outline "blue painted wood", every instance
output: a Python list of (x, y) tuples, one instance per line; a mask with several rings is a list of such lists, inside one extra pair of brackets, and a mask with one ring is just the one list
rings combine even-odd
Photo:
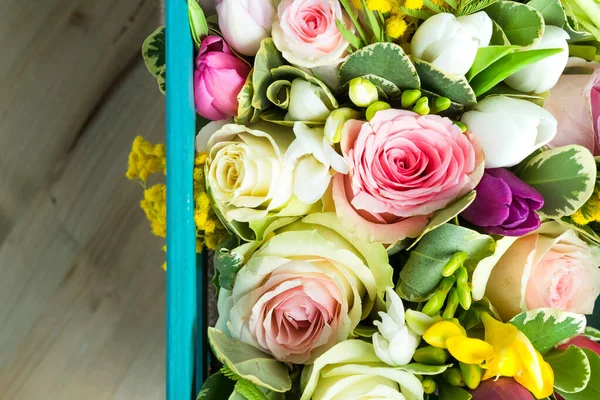
[(207, 331), (208, 326), (207, 299), (207, 286), (209, 283), (207, 277), (205, 266), (208, 267), (206, 252), (197, 255), (197, 306), (198, 314), (196, 340), (196, 397), (205, 380), (208, 372)]
[(183, 0), (166, 0), (166, 26), (167, 104), (166, 108), (167, 188), (167, 350), (166, 382), (167, 400), (190, 400), (193, 394), (196, 322), (196, 269), (195, 228), (193, 216), (193, 168), (195, 125), (195, 113), (193, 97), (193, 45), (188, 23), (187, 3)]

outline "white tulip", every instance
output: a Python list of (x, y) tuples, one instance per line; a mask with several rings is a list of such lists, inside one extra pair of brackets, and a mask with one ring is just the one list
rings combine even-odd
[(290, 100), (288, 112), (284, 118), (289, 121), (300, 121), (325, 122), (331, 111), (335, 108), (323, 89), (319, 86), (299, 78), (297, 78), (292, 81), (290, 92)]
[(545, 26), (545, 31), (542, 38), (532, 49), (541, 49), (560, 48), (564, 51), (527, 66), (507, 78), (504, 82), (512, 88), (527, 93), (542, 93), (547, 91), (554, 87), (558, 81), (567, 64), (569, 54), (567, 40), (569, 36), (563, 29), (553, 26)]
[(306, 204), (312, 204), (321, 199), (328, 187), (332, 176), (336, 172), (348, 174), (348, 167), (344, 158), (333, 149), (326, 138), (322, 127), (311, 128), (300, 122), (296, 122), (293, 127), (296, 138), (289, 147), (284, 157), (284, 163), (294, 169), (293, 189), (294, 193), (299, 200)]
[(229, 45), (234, 49), (240, 53), (247, 56), (255, 56), (260, 46), (260, 42), (271, 35), (271, 28), (276, 15), (276, 11), (275, 6), (272, 0), (216, 0), (216, 8), (218, 15), (218, 21), (221, 32)]
[(382, 361), (391, 366), (400, 366), (409, 364), (419, 344), (419, 336), (412, 331), (405, 323), (404, 309), (402, 301), (392, 288), (387, 288), (386, 294), (387, 312), (379, 312), (382, 321), (373, 321), (379, 331), (372, 336), (373, 343), (376, 354)]
[(457, 18), (453, 15), (448, 13), (440, 13), (429, 18), (417, 29), (411, 43), (411, 52), (414, 57), (429, 62), (436, 67), (446, 72), (464, 76), (471, 67), (475, 59), (478, 48), (488, 46), (492, 33), (492, 20), (482, 11), (471, 15)]
[(557, 122), (551, 113), (531, 102), (506, 96), (490, 96), (477, 104), (474, 109), (464, 114), (461, 120), (472, 134), (476, 137), (484, 152), (486, 168), (494, 168), (514, 166), (523, 160), (534, 151), (550, 142), (557, 133)]

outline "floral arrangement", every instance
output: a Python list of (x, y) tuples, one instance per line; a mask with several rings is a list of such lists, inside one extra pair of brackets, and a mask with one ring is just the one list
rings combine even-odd
[[(211, 349), (223, 368), (212, 373), (200, 391), (198, 399), (444, 399), (600, 399), (600, 331), (586, 325), (600, 291), (600, 157), (600, 86), (599, 74), (600, 6), (591, 0), (532, 0), (527, 3), (502, 0), (221, 0), (204, 4), (188, 0), (191, 34), (196, 45), (194, 94), (199, 123), (194, 170), (194, 192), (198, 250), (214, 250), (214, 282), (218, 297), (218, 322), (207, 331)], [(165, 185), (146, 186), (149, 175), (165, 171), (164, 147), (136, 138), (129, 161), (128, 178), (138, 180), (146, 190), (141, 204), (157, 236), (165, 236)], [(164, 30), (162, 26), (145, 41), (143, 51), (148, 68), (165, 92)]]

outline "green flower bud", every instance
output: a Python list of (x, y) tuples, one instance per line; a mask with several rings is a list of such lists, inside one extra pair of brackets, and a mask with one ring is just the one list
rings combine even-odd
[(448, 358), (448, 354), (446, 350), (439, 348), (431, 346), (426, 346), (416, 350), (413, 357), (416, 362), (427, 365), (441, 365), (445, 364)]
[(450, 106), (452, 101), (448, 98), (444, 97), (439, 97), (435, 99), (433, 106), (433, 111), (437, 113), (440, 112), (447, 110)]
[(455, 367), (451, 367), (444, 372), (443, 375), (447, 382), (454, 386), (464, 386), (464, 383), (462, 377), (462, 373), (460, 369)]
[(465, 364), (460, 361), (460, 368), (462, 375), (463, 380), (467, 387), (473, 390), (477, 388), (481, 382), (482, 376), (482, 369), (480, 366), (473, 364)]
[(401, 103), (403, 108), (409, 108), (413, 106), (421, 97), (422, 94), (420, 90), (416, 89), (414, 90), (407, 90), (403, 92), (402, 91), (401, 99)]
[(447, 299), (446, 307), (442, 315), (443, 319), (448, 319), (453, 318), (457, 308), (459, 304), (459, 299), (458, 294), (456, 288), (451, 288), (448, 294)]
[(448, 277), (454, 274), (458, 268), (462, 265), (468, 256), (468, 253), (464, 252), (458, 252), (453, 254), (449, 261), (444, 267), (441, 274), (445, 277)]
[(331, 144), (339, 143), (341, 139), (342, 135), (342, 129), (345, 122), (351, 119), (357, 119), (361, 117), (361, 113), (353, 109), (349, 108), (340, 108), (331, 112), (327, 119), (325, 123), (324, 132), (325, 136)]
[(381, 101), (376, 101), (369, 106), (366, 111), (366, 117), (367, 121), (370, 121), (375, 115), (378, 111), (389, 109), (391, 108), (391, 105), (385, 102)]
[(441, 291), (445, 292), (445, 296), (447, 294), (449, 290), (453, 287), (456, 281), (456, 279), (454, 276), (451, 276), (443, 278), (438, 288), (439, 291)]
[(461, 266), (462, 267), (457, 268), (455, 275), (456, 279), (456, 281), (463, 284), (467, 284), (468, 282), (468, 273), (465, 267)]
[(429, 102), (428, 98), (426, 97), (421, 97), (416, 103), (412, 110), (420, 115), (426, 115), (430, 113)]
[(351, 79), (349, 87), (349, 96), (351, 101), (356, 105), (360, 107), (367, 107), (378, 100), (378, 89), (373, 83), (366, 79), (359, 77)]
[(460, 282), (458, 283), (457, 284), (457, 292), (460, 304), (463, 309), (468, 310), (470, 309), (472, 301), (471, 291), (468, 285), (469, 284), (464, 284)]
[(459, 127), (464, 134), (467, 130), (467, 126), (463, 123), (459, 121), (453, 121), (453, 123)]
[(433, 378), (429, 377), (425, 377), (422, 382), (423, 388), (425, 394), (432, 394), (435, 392), (437, 384)]
[(442, 281), (438, 287), (438, 291), (429, 299), (423, 308), (422, 312), (427, 315), (432, 316), (439, 312), (441, 308), (442, 308), (449, 290), (453, 287), (456, 280), (455, 276), (451, 276), (442, 279)]

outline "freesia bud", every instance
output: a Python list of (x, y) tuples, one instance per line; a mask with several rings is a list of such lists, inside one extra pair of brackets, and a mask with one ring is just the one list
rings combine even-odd
[(325, 122), (331, 111), (335, 109), (329, 98), (321, 87), (317, 85), (304, 80), (300, 78), (297, 78), (292, 81), (290, 92), (290, 98), (288, 110), (285, 119), (291, 121), (302, 121)]
[(340, 108), (331, 112), (327, 118), (325, 124), (324, 130), (324, 134), (328, 141), (332, 144), (339, 143), (342, 137), (342, 132), (343, 126), (345, 122), (352, 119), (356, 119), (360, 118), (361, 113), (353, 109), (349, 108)]
[(411, 42), (411, 52), (414, 57), (429, 62), (436, 67), (448, 73), (453, 73), (459, 75), (465, 75), (471, 67), (475, 59), (479, 47), (484, 47), (488, 45), (492, 35), (492, 22), (485, 12), (481, 11), (474, 14), (457, 18), (453, 15), (448, 13), (439, 13), (426, 20), (417, 30)]
[(477, 139), (484, 152), (486, 168), (497, 168), (514, 166), (523, 160), (534, 151), (550, 142), (557, 133), (557, 121), (549, 112), (533, 103), (525, 100), (504, 96), (490, 96), (477, 104), (474, 109), (465, 113), (460, 120), (468, 127), (468, 129)]
[(369, 106), (366, 111), (366, 117), (367, 121), (370, 121), (375, 115), (378, 111), (386, 110), (391, 108), (391, 105), (385, 102), (381, 101), (376, 101)]
[(447, 110), (451, 105), (451, 101), (449, 98), (445, 97), (439, 97), (435, 99), (433, 108), (433, 112), (438, 113), (436, 112), (441, 112)]
[(401, 100), (402, 107), (407, 108), (411, 107), (420, 99), (422, 94), (421, 91), (417, 89), (412, 89), (414, 90), (407, 90), (403, 92), (402, 91)]
[(437, 385), (435, 381), (433, 378), (427, 377), (422, 382), (424, 393), (428, 394), (432, 394), (435, 392)]
[(419, 114), (420, 115), (426, 115), (430, 113), (429, 102), (428, 98), (426, 97), (421, 97), (416, 103), (414, 107), (413, 106), (413, 111)]
[(547, 24), (542, 39), (531, 49), (540, 49), (561, 48), (563, 51), (528, 66), (520, 70), (506, 79), (505, 83), (512, 88), (527, 93), (531, 92), (536, 93), (542, 93), (547, 91), (556, 85), (567, 64), (569, 55), (567, 40), (569, 36), (563, 29), (553, 26)]
[(373, 83), (366, 79), (359, 77), (351, 79), (349, 87), (349, 96), (351, 101), (356, 105), (360, 107), (367, 107), (378, 100), (378, 92), (377, 88)]
[(428, 315), (418, 311), (410, 309), (408, 309), (405, 314), (405, 319), (408, 327), (418, 335), (422, 336), (428, 328), (441, 319), (439, 315), (435, 317), (428, 316)]

